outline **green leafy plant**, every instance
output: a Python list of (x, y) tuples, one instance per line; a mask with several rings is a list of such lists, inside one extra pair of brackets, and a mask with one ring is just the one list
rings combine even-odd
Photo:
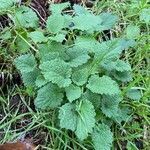
[[(129, 35), (131, 27), (128, 27), (128, 39), (122, 38), (113, 38), (103, 42), (101, 33), (105, 30), (109, 30), (113, 28), (117, 22), (118, 18), (117, 16), (110, 13), (101, 13), (100, 15), (96, 15), (93, 13), (78, 5), (74, 5), (73, 10), (74, 13), (69, 15), (63, 10), (69, 7), (69, 3), (64, 3), (60, 4), (52, 4), (50, 8), (51, 14), (48, 18), (44, 29), (39, 28), (39, 20), (35, 12), (28, 7), (22, 6), (18, 8), (10, 15), (12, 20), (16, 27), (14, 30), (17, 37), (29, 46), (25, 52), (25, 53), (15, 59), (14, 63), (16, 67), (21, 73), (24, 84), (26, 87), (31, 88), (35, 91), (35, 100), (34, 102), (37, 109), (44, 111), (54, 109), (58, 110), (59, 115), (58, 116), (61, 128), (64, 128), (73, 131), (77, 136), (79, 140), (83, 140), (90, 136), (92, 139), (95, 150), (107, 150), (111, 148), (113, 140), (113, 135), (111, 131), (111, 125), (106, 121), (108, 119), (119, 124), (126, 119), (128, 111), (119, 105), (125, 95), (122, 92), (123, 84), (132, 80), (132, 70), (130, 64), (126, 61), (121, 59), (122, 52), (135, 45), (135, 41), (131, 39), (133, 35)], [(128, 92), (128, 97), (132, 97), (131, 93)], [(134, 27), (136, 31), (139, 29)]]

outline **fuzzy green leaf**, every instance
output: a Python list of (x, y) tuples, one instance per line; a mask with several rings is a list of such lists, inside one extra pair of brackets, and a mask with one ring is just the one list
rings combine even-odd
[(36, 86), (35, 82), (40, 73), (38, 69), (34, 69), (33, 71), (27, 72), (22, 72), (22, 76), (23, 82), (26, 87), (35, 87)]
[(110, 150), (112, 146), (113, 139), (113, 135), (110, 129), (107, 125), (103, 124), (99, 124), (99, 125), (95, 127), (93, 132), (92, 135), (92, 139), (94, 146), (95, 150)]
[(71, 83), (71, 78), (70, 80), (71, 74), (71, 69), (69, 65), (67, 63), (60, 59), (56, 59), (49, 61), (45, 62), (40, 65), (40, 70), (41, 68), (42, 73), (46, 80), (53, 82), (51, 83), (55, 83), (60, 87), (66, 87), (70, 85)]
[(58, 42), (62, 42), (65, 38), (66, 35), (64, 34), (57, 34), (57, 35), (53, 37), (49, 37), (50, 40)]
[(117, 39), (111, 39), (113, 40), (109, 40), (101, 43), (94, 49), (96, 51), (94, 51), (97, 57), (98, 56), (100, 55), (103, 56), (103, 59), (108, 59), (106, 60), (110, 59), (111, 60), (115, 58), (115, 59), (119, 58), (119, 57), (123, 50), (128, 49), (130, 47), (136, 46), (135, 45), (135, 41), (133, 40)]
[(74, 23), (72, 21), (72, 16), (71, 16), (68, 14), (63, 14), (64, 20), (65, 20), (64, 25), (64, 27), (68, 28), (72, 28), (74, 25)]
[(87, 139), (88, 133), (92, 133), (92, 130), (95, 125), (95, 116), (96, 114), (93, 106), (91, 102), (86, 100), (83, 100), (82, 103), (78, 103), (78, 106), (77, 104), (76, 109), (78, 113), (77, 123), (77, 127), (75, 132), (79, 139), (84, 140), (86, 137)]
[(140, 100), (140, 99), (142, 96), (140, 90), (132, 88), (133, 89), (128, 90), (126, 94), (128, 98), (135, 100)]
[(71, 48), (73, 49), (68, 49), (66, 52), (69, 57), (68, 63), (69, 63), (71, 67), (77, 67), (86, 63), (90, 58), (90, 57), (87, 53), (87, 51), (77, 48)]
[(132, 81), (132, 76), (131, 72), (127, 71), (119, 72), (120, 71), (115, 71), (111, 73), (116, 79), (123, 82), (127, 82)]
[(115, 25), (118, 20), (118, 17), (117, 16), (110, 13), (101, 13), (99, 16), (99, 17), (102, 21), (100, 25), (96, 27), (97, 30), (95, 31), (101, 31), (110, 29)]
[(99, 109), (100, 108), (101, 100), (102, 99), (100, 95), (95, 93), (93, 93), (89, 90), (88, 90), (81, 96), (84, 98), (90, 101), (90, 103), (91, 101), (94, 107), (95, 108)]
[(9, 28), (10, 27), (7, 27), (3, 29), (0, 34), (0, 39), (7, 40), (11, 39), (11, 32)]
[[(19, 52), (24, 53), (29, 51), (30, 47), (24, 40), (19, 37), (17, 37), (15, 43), (16, 43), (16, 47)], [(29, 41), (28, 38), (23, 37), (27, 40), (26, 41), (30, 42)]]
[(62, 128), (71, 129), (69, 130), (75, 131), (77, 126), (77, 119), (78, 115), (77, 117), (76, 106), (72, 103), (67, 103), (61, 107), (60, 108), (59, 112), (60, 126)]
[(85, 9), (85, 8), (80, 5), (74, 4), (73, 8), (75, 12), (76, 15), (87, 14), (89, 14), (89, 11)]
[(109, 96), (103, 95), (102, 101), (101, 104), (102, 105), (101, 108), (102, 112), (108, 117), (111, 117), (119, 115), (118, 114), (118, 107), (120, 100), (121, 102), (121, 97), (119, 95)]
[(33, 71), (35, 69), (36, 65), (36, 61), (34, 56), (30, 54), (24, 54), (26, 55), (22, 55), (15, 59), (14, 62), (16, 66), (16, 68), (22, 72), (28, 73), (29, 72)]
[(63, 27), (64, 29), (64, 21), (65, 21), (63, 16), (58, 14), (54, 14), (54, 15), (49, 16), (47, 22), (47, 28), (49, 32), (54, 33), (59, 33), (60, 32)]
[(68, 103), (64, 105), (61, 107), (59, 112), (60, 126), (63, 128), (69, 129), (75, 132), (79, 139), (82, 140), (86, 138), (87, 138), (88, 134), (92, 132), (92, 129), (95, 125), (95, 111), (93, 106), (90, 101), (84, 100), (78, 103), (74, 104)]
[[(38, 44), (38, 47), (40, 60), (41, 64), (43, 62), (50, 61), (54, 59), (59, 58), (59, 52), (55, 51), (57, 50), (57, 46), (55, 50), (54, 46), (54, 44), (52, 49), (49, 43), (44, 43), (46, 44)], [(59, 50), (61, 49), (60, 47)]]
[(60, 90), (58, 86), (51, 83), (48, 83), (48, 84), (44, 86), (40, 89), (39, 88), (38, 93), (34, 103), (35, 103), (36, 108), (42, 109), (46, 109), (58, 107), (61, 103), (63, 99), (63, 94), (61, 90)]
[(16, 0), (0, 0), (0, 12), (6, 11), (8, 9), (12, 6), (15, 1)]
[(72, 76), (72, 80), (76, 85), (81, 86), (83, 85), (87, 82), (88, 78), (88, 69), (86, 68), (82, 68), (84, 69), (75, 70), (77, 71), (73, 72)]
[(114, 66), (114, 70), (121, 71), (119, 72), (127, 71), (131, 71), (131, 67), (129, 63), (127, 62), (125, 62), (121, 60), (117, 60), (114, 64), (115, 68)]
[(55, 60), (53, 59), (58, 59), (59, 57), (59, 53), (57, 52), (49, 52), (47, 53), (42, 53), (41, 56), (41, 63), (48, 61)]
[(36, 79), (35, 83), (38, 88), (39, 88), (48, 83), (47, 79), (46, 81), (45, 78), (40, 74)]
[(100, 17), (94, 15), (89, 13), (90, 14), (80, 14), (79, 16), (75, 16), (73, 19), (74, 27), (72, 28), (77, 29), (84, 31), (90, 31), (90, 30), (94, 31), (95, 27), (101, 24), (102, 21)]
[(39, 43), (48, 41), (46, 40), (48, 39), (44, 36), (43, 32), (39, 31), (36, 31), (29, 33), (29, 37), (33, 40), (34, 43)]
[(65, 46), (60, 43), (53, 41), (48, 41), (48, 43), (43, 44), (39, 44), (39, 52), (41, 59), (41, 61), (46, 61), (47, 59), (47, 61), (51, 60), (55, 58), (62, 58), (64, 60), (68, 60), (68, 57), (66, 53), (65, 54), (66, 47), (67, 46)]
[(140, 16), (140, 20), (143, 21), (143, 19), (146, 23), (150, 23), (150, 8), (146, 9), (148, 8), (144, 8), (141, 12)]
[(94, 93), (101, 94), (112, 95), (119, 94), (120, 92), (119, 88), (116, 82), (109, 77), (104, 75), (105, 76), (100, 77), (97, 75), (92, 75), (89, 80), (88, 85), (87, 83), (87, 88), (93, 92)]
[(130, 119), (128, 118), (132, 117), (130, 116), (131, 112), (131, 110), (126, 107), (122, 107), (124, 108), (119, 108), (118, 110), (118, 114), (117, 115), (112, 117), (114, 121), (115, 120), (117, 123), (121, 124), (122, 121), (126, 121)]
[(28, 7), (24, 6), (22, 6), (18, 8), (15, 13), (14, 20), (14, 21), (17, 26), (21, 26), (27, 28), (31, 28), (29, 27), (33, 28), (37, 28), (38, 26), (39, 19), (38, 18), (36, 14), (33, 10)]
[(140, 33), (140, 28), (138, 26), (130, 25), (128, 27), (127, 25), (126, 34), (127, 38), (131, 39), (135, 39), (139, 37)]
[(75, 41), (75, 46), (76, 46), (82, 49), (85, 49), (90, 52), (94, 52), (94, 49), (98, 49), (96, 48), (99, 47), (99, 42), (94, 39), (94, 37), (87, 35), (89, 36), (78, 36)]
[(67, 97), (70, 102), (71, 102), (77, 99), (81, 96), (81, 91), (80, 87), (76, 86), (72, 84), (70, 86), (65, 88), (66, 94)]
[(131, 67), (130, 64), (121, 60), (112, 61), (109, 59), (105, 59), (101, 64), (102, 67), (107, 70), (110, 71), (114, 70), (122, 72), (127, 71), (131, 71)]
[(78, 48), (85, 49), (89, 52), (91, 52), (95, 53), (95, 58), (100, 57), (101, 57), (103, 63), (104, 60), (104, 62), (106, 61), (107, 63), (119, 59), (119, 57), (123, 50), (128, 49), (130, 47), (136, 46), (135, 45), (135, 41), (133, 40), (117, 39), (110, 40), (103, 42), (100, 43), (93, 38), (94, 37), (88, 36), (80, 36), (76, 38), (75, 42), (75, 46)]
[(49, 9), (52, 11), (52, 14), (61, 14), (62, 11), (69, 6), (70, 6), (70, 3), (68, 2), (64, 3), (52, 4), (51, 4)]

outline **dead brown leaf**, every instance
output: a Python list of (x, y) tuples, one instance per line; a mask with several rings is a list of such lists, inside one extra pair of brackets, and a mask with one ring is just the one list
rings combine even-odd
[(35, 146), (30, 143), (25, 142), (21, 142), (19, 141), (15, 143), (6, 143), (2, 145), (0, 145), (0, 150), (35, 150), (36, 149)]

